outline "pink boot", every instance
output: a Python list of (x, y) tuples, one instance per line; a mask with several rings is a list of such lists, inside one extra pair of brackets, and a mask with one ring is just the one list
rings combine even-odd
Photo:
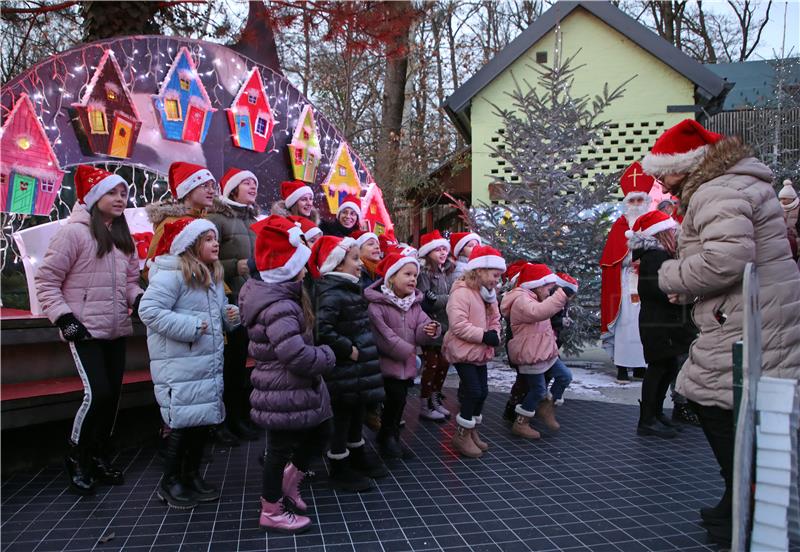
[(305, 476), (304, 472), (300, 471), (291, 463), (288, 463), (283, 472), (282, 491), (285, 497), (289, 499), (294, 506), (296, 511), (300, 513), (305, 513), (309, 507), (300, 495), (299, 487)]
[(293, 534), (303, 532), (310, 528), (311, 522), (310, 518), (301, 515), (297, 515), (287, 510), (281, 500), (274, 503), (267, 502), (263, 497), (261, 501), (262, 508), (259, 521), (259, 527), (264, 530), (268, 531)]

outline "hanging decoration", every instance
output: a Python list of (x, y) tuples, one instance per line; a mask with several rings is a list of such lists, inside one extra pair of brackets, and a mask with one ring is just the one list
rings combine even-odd
[(172, 140), (203, 143), (210, 127), (212, 115), (216, 110), (213, 106), (197, 71), (189, 50), (185, 46), (180, 48), (162, 84), (158, 94), (153, 96), (153, 102), (159, 117), (161, 129), (165, 138)]
[(321, 154), (317, 129), (311, 105), (306, 105), (302, 111), (289, 146), (290, 157), (293, 173), (296, 179), (311, 183), (315, 182), (317, 169), (321, 159)]
[(17, 99), (2, 128), (0, 142), (0, 211), (8, 213), (16, 213), (28, 215), (49, 215), (59, 191), (65, 172), (60, 169), (59, 163), (32, 103), (27, 94), (22, 93)]
[(254, 66), (233, 101), (230, 108), (226, 110), (234, 146), (241, 148), (252, 150), (263, 153), (266, 149), (275, 124), (272, 112), (259, 69)]
[(390, 239), (395, 239), (393, 224), (384, 203), (382, 192), (375, 182), (371, 182), (362, 201), (362, 206), (365, 206), (363, 218), (368, 225), (368, 229), (377, 235), (386, 234)]
[(351, 156), (349, 152), (349, 148), (345, 142), (340, 142), (332, 161), (329, 172), (321, 186), (325, 194), (330, 213), (334, 214), (338, 213), (340, 202), (348, 195), (354, 195), (361, 198), (361, 188), (360, 181)]
[(129, 158), (132, 154), (142, 123), (113, 51), (106, 49), (80, 101), (72, 104), (73, 123), (82, 149), (86, 155), (106, 155), (119, 158)]

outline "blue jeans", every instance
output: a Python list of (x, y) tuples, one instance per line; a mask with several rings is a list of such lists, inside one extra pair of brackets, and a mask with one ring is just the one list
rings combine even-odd
[(528, 411), (534, 411), (541, 400), (545, 398), (547, 394), (547, 385), (546, 378), (554, 380), (550, 390), (554, 401), (562, 398), (565, 390), (572, 381), (572, 374), (568, 367), (558, 358), (554, 365), (546, 372), (542, 374), (524, 374), (529, 390), (522, 402), (522, 408)]
[(455, 363), (454, 365), (459, 375), (460, 381), (459, 391), (460, 405), (460, 416), (466, 420), (472, 420), (473, 416), (481, 415), (482, 409), (485, 401), (488, 396), (487, 365), (478, 365), (463, 363)]
[(550, 390), (553, 400), (558, 400), (562, 398), (565, 390), (570, 384), (572, 380), (572, 372), (559, 358), (554, 365), (545, 373), (545, 377), (553, 380)]

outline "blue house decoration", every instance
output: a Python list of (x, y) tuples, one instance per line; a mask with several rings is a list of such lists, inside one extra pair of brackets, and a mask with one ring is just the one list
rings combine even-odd
[(189, 50), (182, 46), (178, 51), (157, 95), (152, 96), (164, 138), (171, 140), (203, 143), (209, 130), (213, 113), (216, 109), (212, 107), (210, 99), (200, 79)]

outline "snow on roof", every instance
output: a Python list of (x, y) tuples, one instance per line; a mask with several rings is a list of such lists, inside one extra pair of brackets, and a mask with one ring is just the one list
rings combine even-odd
[(237, 105), (240, 100), (242, 95), (246, 90), (250, 90), (254, 86), (251, 86), (251, 81), (255, 75), (255, 77), (257, 82), (255, 86), (263, 96), (268, 106), (269, 106), (268, 98), (264, 89), (264, 85), (258, 67), (253, 67), (250, 71), (247, 77), (234, 98), (231, 105), (231, 109)]
[(204, 101), (208, 105), (204, 106), (208, 111), (217, 111), (212, 106), (211, 101), (197, 71), (192, 57), (187, 47), (183, 46), (178, 51), (169, 69), (164, 78), (156, 96), (163, 97), (167, 91), (170, 82), (174, 73), (178, 68), (180, 64), (181, 57), (185, 57), (189, 66), (189, 70), (193, 73), (189, 74), (190, 79), (195, 81)]
[[(80, 106), (84, 107), (88, 106), (93, 91), (104, 69), (106, 63), (110, 58), (112, 69), (116, 72), (126, 97), (131, 107), (132, 112), (137, 119), (141, 120), (132, 97), (123, 77), (121, 69), (116, 59), (114, 52), (110, 49), (106, 49), (103, 54), (93, 75), (80, 101), (72, 104), (73, 107)], [(113, 83), (107, 83), (106, 87)]]

